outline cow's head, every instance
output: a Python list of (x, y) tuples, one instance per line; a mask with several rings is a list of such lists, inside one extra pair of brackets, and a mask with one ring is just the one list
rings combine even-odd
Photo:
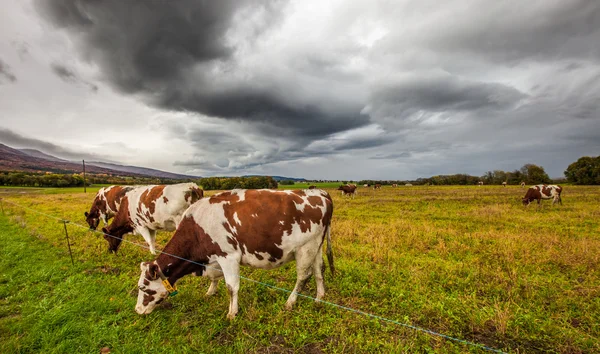
[(336, 190), (344, 190), (344, 186), (343, 185), (339, 185), (341, 186)]
[(122, 243), (124, 232), (114, 232), (119, 230), (110, 230), (105, 227), (102, 230), (104, 239), (108, 242), (109, 246), (109, 252), (114, 253), (116, 253), (121, 243)]
[(530, 204), (531, 203), (531, 199), (529, 198), (523, 198), (522, 201), (523, 205), (526, 206)]
[(138, 300), (135, 309), (138, 314), (148, 314), (152, 312), (154, 308), (168, 297), (169, 293), (163, 284), (159, 266), (154, 262), (143, 262), (140, 264), (141, 274), (138, 283)]
[(84, 214), (86, 218), (86, 222), (87, 222), (90, 228), (90, 230), (96, 230), (99, 224), (100, 220), (100, 216), (98, 210), (93, 210), (88, 213), (89, 212), (85, 212)]

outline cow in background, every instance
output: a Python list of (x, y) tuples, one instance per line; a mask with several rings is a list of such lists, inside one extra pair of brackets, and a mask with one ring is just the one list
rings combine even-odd
[(397, 184), (392, 184), (392, 187), (396, 187), (399, 185)]
[(313, 189), (316, 189), (316, 186), (315, 185), (311, 185), (307, 188), (311, 190)]
[(141, 272), (138, 284), (138, 299), (135, 309), (138, 314), (150, 314), (157, 305), (174, 292), (173, 286), (184, 276), (191, 273), (209, 277), (212, 283), (206, 295), (212, 295), (216, 292), (219, 279), (224, 278), (229, 296), (229, 310), (226, 318), (233, 320), (238, 312), (238, 293), (240, 285), (240, 265), (256, 268), (273, 269), (295, 260), (297, 277), (296, 284), (285, 305), (286, 309), (292, 308), (311, 275), (316, 279), (316, 301), (321, 300), (325, 294), (323, 274), (324, 264), (322, 255), (323, 245), (327, 241), (326, 253), (332, 275), (334, 271), (330, 226), (333, 210), (333, 203), (328, 193), (320, 189), (312, 190), (277, 191), (267, 190), (232, 190), (203, 199), (191, 206), (185, 213), (174, 235), (165, 247), (165, 252), (160, 254), (154, 261), (140, 263)]
[(507, 186), (507, 182), (505, 180), (503, 183), (502, 181), (502, 186), (505, 187)]
[(383, 185), (379, 184), (375, 184), (373, 187), (374, 190), (379, 189), (381, 189), (381, 186)]
[(525, 188), (526, 184), (523, 180), (520, 184), (521, 186), (521, 188)]
[(91, 230), (96, 230), (101, 219), (106, 227), (108, 224), (108, 220), (114, 217), (117, 213), (121, 204), (121, 200), (127, 192), (131, 191), (134, 187), (129, 186), (125, 187), (113, 185), (113, 186), (101, 188), (96, 194), (89, 212), (84, 213), (87, 222)]
[(524, 205), (528, 205), (536, 199), (539, 207), (542, 199), (553, 199), (552, 204), (553, 205), (557, 202), (562, 205), (562, 201), (561, 197), (562, 187), (555, 185), (549, 185), (539, 184), (541, 185), (532, 186), (527, 190), (526, 194), (523, 198), (522, 201)]
[(483, 181), (479, 181), (478, 184), (478, 186), (483, 186), (484, 182), (483, 184)]
[(121, 206), (113, 221), (109, 226), (102, 229), (105, 238), (109, 244), (109, 251), (116, 253), (125, 234), (132, 233), (140, 234), (146, 241), (152, 254), (156, 254), (155, 248), (156, 230), (174, 231), (180, 222), (183, 214), (188, 207), (203, 197), (203, 191), (194, 182), (170, 185), (153, 185), (138, 187), (131, 190), (122, 198)]
[(356, 193), (356, 189), (357, 189), (356, 185), (346, 184), (348, 185), (341, 185), (337, 190), (343, 191), (341, 192), (343, 197), (345, 195), (349, 195), (353, 198), (355, 197)]

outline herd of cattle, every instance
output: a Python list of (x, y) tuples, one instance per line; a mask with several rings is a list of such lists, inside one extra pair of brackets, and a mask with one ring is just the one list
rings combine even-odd
[[(148, 314), (160, 303), (177, 292), (173, 286), (181, 277), (190, 274), (209, 277), (211, 283), (206, 295), (215, 295), (219, 279), (224, 278), (230, 300), (228, 318), (233, 319), (238, 311), (239, 269), (241, 265), (265, 269), (272, 269), (296, 259), (297, 280), (293, 291), (286, 302), (286, 308), (291, 308), (311, 275), (315, 277), (317, 289), (317, 300), (322, 299), (325, 293), (323, 278), (324, 265), (322, 255), (323, 243), (327, 241), (326, 253), (331, 273), (335, 272), (331, 244), (330, 227), (333, 211), (333, 203), (329, 193), (313, 186), (303, 190), (231, 190), (205, 198), (203, 190), (192, 182), (172, 185), (125, 186), (113, 186), (101, 189), (96, 195), (89, 212), (85, 212), (86, 221), (92, 230), (96, 230), (101, 220), (105, 223), (102, 232), (109, 245), (109, 251), (116, 253), (126, 233), (140, 234), (147, 243), (151, 253), (156, 254), (156, 230), (176, 231), (158, 257), (153, 262), (142, 262), (136, 311), (140, 314)], [(529, 188), (522, 200), (525, 206), (536, 200), (539, 206), (541, 199), (551, 199), (562, 204), (561, 196), (562, 188), (556, 185), (537, 185)], [(353, 183), (339, 186), (342, 195), (355, 196), (357, 188)], [(381, 184), (374, 184), (374, 190), (381, 189)]]
[(291, 308), (311, 275), (316, 278), (317, 300), (322, 299), (325, 293), (322, 270), (324, 266), (322, 255), (323, 243), (327, 240), (326, 253), (332, 275), (334, 271), (330, 232), (330, 225), (333, 212), (333, 204), (328, 192), (318, 189), (311, 189), (290, 191), (264, 190), (231, 190), (205, 198), (201, 189), (193, 183), (129, 187), (113, 186), (100, 190), (94, 199), (91, 209), (85, 215), (90, 228), (96, 230), (101, 219), (106, 223), (112, 217), (113, 221), (102, 229), (110, 251), (116, 252), (126, 233), (141, 234), (148, 244), (150, 251), (155, 254), (155, 236), (157, 230), (175, 230), (174, 234), (159, 256), (153, 262), (142, 262), (136, 311), (140, 314), (148, 314), (167, 297), (177, 292), (173, 286), (181, 277), (190, 274), (210, 277), (211, 284), (206, 295), (215, 294), (219, 279), (224, 278), (230, 300), (228, 318), (233, 319), (238, 311), (239, 269), (241, 265), (267, 269), (275, 268), (296, 259), (297, 280), (294, 290), (286, 302), (286, 307)]

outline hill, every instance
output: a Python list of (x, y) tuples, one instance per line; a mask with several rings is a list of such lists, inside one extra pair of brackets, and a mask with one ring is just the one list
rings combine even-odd
[[(82, 165), (79, 161), (75, 162), (62, 159), (34, 149), (16, 149), (0, 143), (0, 171), (48, 172), (59, 173), (78, 173), (82, 172)], [(102, 174), (137, 177), (154, 177), (176, 179), (199, 178), (197, 177), (172, 173), (153, 169), (131, 166), (125, 166), (109, 163), (96, 162), (86, 163), (86, 172), (96, 174)]]

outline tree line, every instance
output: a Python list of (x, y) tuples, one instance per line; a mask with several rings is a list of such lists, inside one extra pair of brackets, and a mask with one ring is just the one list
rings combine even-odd
[[(84, 181), (82, 174), (64, 174), (40, 172), (4, 171), (0, 173), (0, 186), (14, 186), (37, 187), (83, 187)], [(131, 185), (140, 184), (170, 184), (188, 182), (192, 180), (181, 180), (161, 178), (100, 175), (89, 174), (86, 177), (87, 186), (95, 184)]]
[(245, 189), (261, 189), (265, 188), (270, 189), (277, 189), (278, 185), (276, 180), (269, 176), (255, 176), (251, 177), (213, 177), (203, 178), (198, 181), (198, 184), (201, 185), (204, 190), (216, 190)]

